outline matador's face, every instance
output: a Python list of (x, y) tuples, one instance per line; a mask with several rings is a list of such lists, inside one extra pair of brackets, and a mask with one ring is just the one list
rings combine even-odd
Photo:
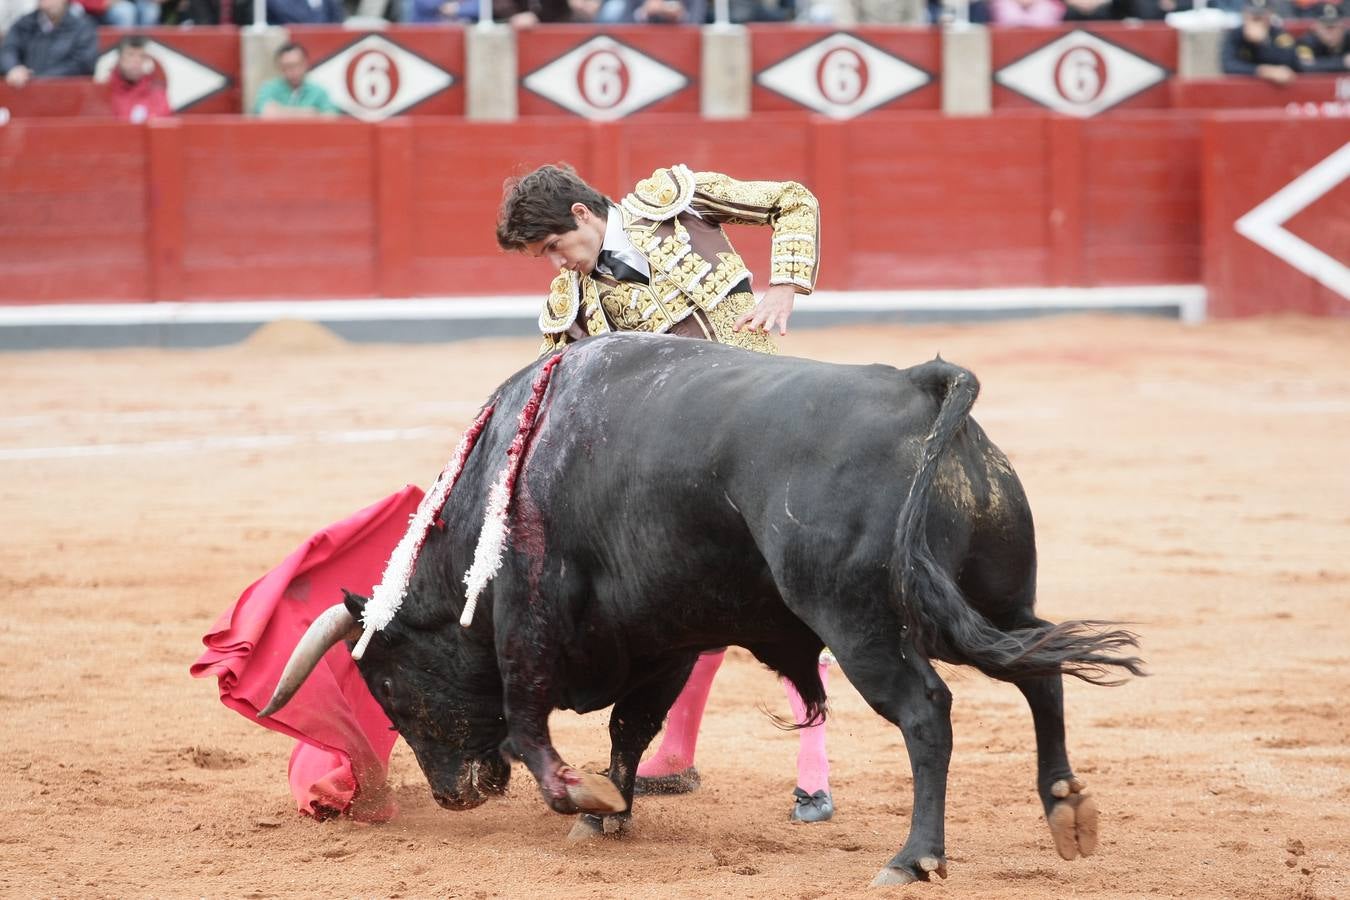
[(541, 240), (526, 245), (525, 250), (532, 256), (547, 259), (554, 267), (568, 269), (583, 274), (588, 274), (594, 270), (604, 240), (607, 217), (599, 216), (582, 203), (572, 205), (571, 210), (577, 222), (577, 227), (569, 231), (551, 234)]

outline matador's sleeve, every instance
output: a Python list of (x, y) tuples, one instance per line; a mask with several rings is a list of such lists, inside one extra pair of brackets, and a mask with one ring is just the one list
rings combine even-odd
[(819, 249), (819, 212), (817, 198), (806, 188), (797, 182), (739, 181), (721, 173), (701, 172), (694, 175), (695, 187), (691, 208), (704, 218), (718, 223), (768, 225), (773, 229), (770, 284), (792, 284), (798, 293), (809, 294), (815, 287)]
[(537, 324), (544, 337), (538, 353), (545, 355), (576, 340), (611, 331), (598, 298), (598, 292), (594, 281), (567, 270), (562, 270), (551, 283), (550, 290)]
[(551, 283), (549, 293), (538, 320), (538, 326), (544, 337), (539, 352), (544, 355), (570, 342), (573, 338), (569, 331), (577, 319), (580, 306), (580, 294), (575, 273), (561, 271)]

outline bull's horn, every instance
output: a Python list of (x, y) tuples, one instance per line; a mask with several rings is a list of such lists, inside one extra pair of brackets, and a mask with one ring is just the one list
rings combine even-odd
[(329, 608), (316, 618), (298, 643), (285, 667), (272, 697), (264, 709), (257, 714), (259, 718), (269, 717), (286, 705), (316, 666), (325, 653), (340, 640), (356, 637), (360, 632), (360, 626), (344, 604), (339, 603)]

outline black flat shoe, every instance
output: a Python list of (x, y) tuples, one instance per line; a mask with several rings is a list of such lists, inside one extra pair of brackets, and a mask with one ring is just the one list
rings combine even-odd
[(637, 776), (635, 780), (634, 795), (673, 795), (689, 793), (699, 788), (701, 783), (699, 773), (695, 767), (691, 766), (680, 772), (669, 775), (648, 777)]
[(802, 788), (798, 787), (793, 790), (794, 805), (790, 815), (791, 820), (799, 822), (811, 823), (828, 821), (833, 817), (834, 809), (831, 794), (824, 790), (819, 790), (809, 796)]

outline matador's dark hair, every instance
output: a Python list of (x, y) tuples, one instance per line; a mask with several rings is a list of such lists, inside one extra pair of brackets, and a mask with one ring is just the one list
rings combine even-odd
[(588, 184), (567, 164), (545, 165), (522, 177), (506, 179), (497, 224), (497, 242), (503, 250), (522, 250), (526, 245), (542, 240), (550, 235), (568, 232), (577, 228), (577, 221), (571, 210), (572, 205), (579, 202), (599, 216), (607, 216), (610, 201)]

